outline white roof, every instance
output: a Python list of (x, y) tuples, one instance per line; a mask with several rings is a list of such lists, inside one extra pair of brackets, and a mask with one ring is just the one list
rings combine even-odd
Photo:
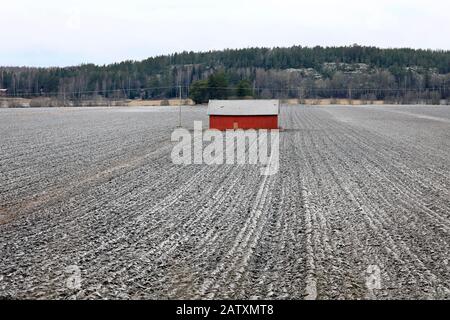
[(279, 100), (210, 100), (208, 106), (208, 115), (279, 115)]

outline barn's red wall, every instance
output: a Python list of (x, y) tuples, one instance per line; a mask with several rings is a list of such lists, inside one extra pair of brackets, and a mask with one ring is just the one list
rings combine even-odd
[(234, 123), (236, 122), (239, 129), (278, 129), (278, 115), (268, 115), (246, 116), (234, 116), (214, 115), (210, 115), (209, 118), (210, 124), (210, 128), (213, 129), (223, 130), (230, 129), (234, 129)]

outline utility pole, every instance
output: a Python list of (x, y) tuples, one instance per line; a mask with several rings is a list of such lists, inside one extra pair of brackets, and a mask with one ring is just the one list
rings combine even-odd
[(182, 87), (183, 86), (179, 85), (179, 123), (178, 127), (182, 127), (181, 113), (182, 101)]
[(178, 127), (181, 128), (182, 126), (181, 107), (182, 109), (182, 70), (180, 70), (179, 73), (179, 77), (178, 81), (179, 85), (179, 106)]

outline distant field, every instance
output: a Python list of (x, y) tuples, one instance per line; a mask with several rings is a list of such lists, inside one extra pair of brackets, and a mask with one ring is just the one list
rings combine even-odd
[[(177, 166), (172, 164), (170, 135), (178, 122), (178, 109), (169, 107), (0, 109), (0, 297), (31, 298), (150, 298), (192, 298), (329, 299), (450, 298), (450, 106), (312, 106), (282, 106), (280, 143), (281, 161), (279, 174), (261, 177), (258, 165)], [(183, 124), (191, 129), (194, 119), (207, 122), (206, 107), (184, 107)], [(82, 280), (80, 289), (67, 289), (68, 266), (79, 266)], [(368, 284), (371, 274), (377, 272), (380, 280), (375, 289)]]
[[(125, 106), (129, 107), (180, 106), (180, 99), (150, 100), (138, 100), (110, 100), (85, 100), (78, 102), (76, 106), (80, 104), (87, 107), (96, 106)], [(353, 105), (357, 106), (362, 105), (390, 105), (386, 101), (378, 100), (339, 99), (280, 99), (281, 102), (286, 105), (296, 105), (300, 104), (305, 105), (339, 105), (343, 106), (348, 105)], [(0, 108), (37, 107), (45, 107), (64, 106), (64, 102), (60, 100), (46, 98), (40, 99), (8, 98), (0, 98)], [(190, 99), (182, 99), (181, 101), (182, 105), (191, 106), (195, 103)], [(66, 101), (66, 107), (74, 106), (74, 102)], [(448, 105), (450, 102), (443, 99), (440, 104), (443, 105)]]
[[(180, 106), (180, 99), (151, 100), (109, 100), (105, 99), (89, 100), (85, 100), (78, 102), (68, 101), (64, 102), (62, 99), (40, 98), (29, 99), (19, 98), (0, 98), (0, 108), (15, 108), (38, 107), (52, 107), (59, 106), (63, 107), (78, 106), (119, 106), (137, 107), (146, 106)], [(182, 99), (181, 102), (185, 105), (192, 105), (195, 103), (190, 99)]]

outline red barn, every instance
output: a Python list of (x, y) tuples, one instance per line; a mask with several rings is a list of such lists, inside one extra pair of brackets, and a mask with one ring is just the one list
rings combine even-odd
[(225, 130), (230, 129), (278, 129), (279, 104), (279, 100), (210, 100), (208, 106), (209, 124), (211, 129)]

